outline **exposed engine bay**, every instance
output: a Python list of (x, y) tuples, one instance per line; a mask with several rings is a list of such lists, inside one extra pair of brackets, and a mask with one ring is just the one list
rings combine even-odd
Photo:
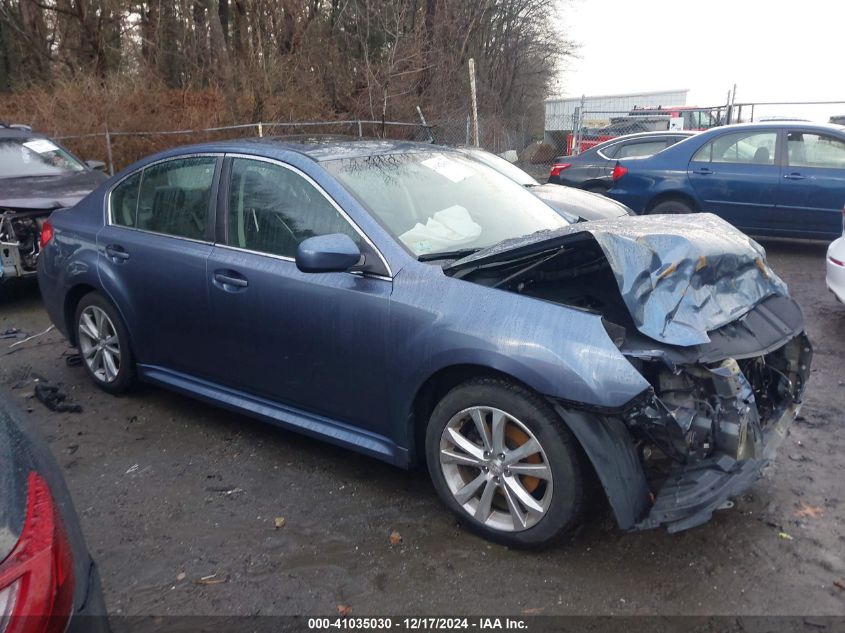
[[(622, 527), (633, 530), (667, 524), (672, 532), (705, 522), (715, 509), (729, 505), (728, 499), (751, 485), (778, 447), (798, 409), (810, 369), (812, 348), (803, 330), (803, 314), (780, 279), (768, 267), (762, 247), (714, 217), (688, 231), (679, 225), (676, 216), (652, 217), (622, 234), (602, 220), (578, 225), (547, 239), (526, 237), (522, 244), (472, 256), (446, 267), (447, 273), (473, 282), (599, 314), (609, 337), (652, 388), (620, 411), (599, 411), (573, 402), (555, 406), (584, 446), (604, 485)], [(614, 493), (637, 497), (620, 501), (624, 521), (612, 497)], [(608, 487), (629, 486), (624, 493)]]
[(36, 274), (37, 257), (40, 251), (40, 240), (41, 228), (51, 211), (37, 210), (13, 210), (0, 208), (0, 280), (16, 277), (24, 277)]

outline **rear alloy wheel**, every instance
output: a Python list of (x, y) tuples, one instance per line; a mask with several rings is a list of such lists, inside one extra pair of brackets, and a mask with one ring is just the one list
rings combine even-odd
[(582, 496), (580, 468), (572, 439), (563, 423), (541, 398), (514, 384), (496, 379), (480, 379), (453, 389), (435, 408), (427, 434), (427, 458), (433, 481), (441, 497), (469, 527), (489, 538), (513, 546), (529, 547), (544, 544), (572, 526), (579, 515)]
[(696, 211), (685, 201), (677, 199), (670, 199), (661, 202), (654, 206), (649, 212), (650, 215), (669, 214), (690, 214)]
[(132, 354), (128, 344), (128, 337), (121, 321), (114, 308), (100, 294), (92, 293), (84, 297), (77, 308), (76, 319), (76, 330), (78, 347), (86, 370), (99, 387), (111, 393), (119, 393), (125, 390), (131, 383), (134, 371)]

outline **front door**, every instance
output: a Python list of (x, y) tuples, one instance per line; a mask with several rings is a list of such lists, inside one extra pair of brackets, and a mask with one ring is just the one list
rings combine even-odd
[(208, 263), (208, 283), (220, 382), (249, 393), (357, 426), (386, 436), (392, 430), (378, 427), (387, 387), (386, 344), (392, 282), (388, 277), (354, 273), (302, 273), (294, 262), (298, 244), (307, 237), (344, 232), (356, 241), (368, 257), (374, 255), (358, 231), (316, 184), (296, 169), (276, 162), (232, 157), (221, 198), (226, 200), (224, 242), (215, 246)]
[(835, 239), (841, 235), (842, 210), (845, 205), (845, 139), (812, 131), (789, 129), (787, 133), (787, 145), (786, 160), (781, 170), (782, 178), (778, 201), (777, 226), (781, 231), (818, 238)]

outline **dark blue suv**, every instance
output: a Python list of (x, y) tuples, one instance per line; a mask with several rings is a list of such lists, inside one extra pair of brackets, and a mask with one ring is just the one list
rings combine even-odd
[(613, 174), (614, 185), (606, 194), (642, 214), (667, 214), (705, 212), (716, 214), (742, 230), (753, 235), (833, 240), (841, 234), (841, 215), (845, 200), (845, 126), (799, 122), (772, 122), (719, 127), (696, 135), (650, 157), (619, 160)]
[(596, 471), (623, 530), (665, 525), (674, 531), (697, 525), (752, 483), (776, 449), (798, 407), (810, 367), (811, 348), (803, 332), (803, 315), (758, 245), (711, 214), (691, 219), (628, 217), (572, 223), (519, 184), (459, 151), (414, 143), (373, 142), (296, 145), (264, 140), (194, 146), (159, 154), (129, 167), (70, 210), (54, 214), (45, 229), (38, 277), (50, 318), (80, 351), (86, 370), (101, 389), (120, 394), (136, 377), (406, 467), (424, 460), (441, 499), (469, 526), (491, 539), (522, 547), (543, 544), (574, 525), (582, 509), (588, 474)]

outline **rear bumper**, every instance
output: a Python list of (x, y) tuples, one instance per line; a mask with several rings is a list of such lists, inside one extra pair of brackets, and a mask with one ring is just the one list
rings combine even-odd
[(87, 596), (81, 608), (74, 614), (69, 623), (65, 633), (112, 633), (108, 619), (100, 582), (99, 574), (96, 565), (92, 563), (90, 567), (87, 589)]
[(827, 287), (835, 296), (839, 301), (845, 303), (845, 266), (841, 266), (834, 262), (834, 259), (845, 264), (845, 236), (833, 242), (830, 246), (827, 252), (826, 263), (827, 270), (826, 279)]

